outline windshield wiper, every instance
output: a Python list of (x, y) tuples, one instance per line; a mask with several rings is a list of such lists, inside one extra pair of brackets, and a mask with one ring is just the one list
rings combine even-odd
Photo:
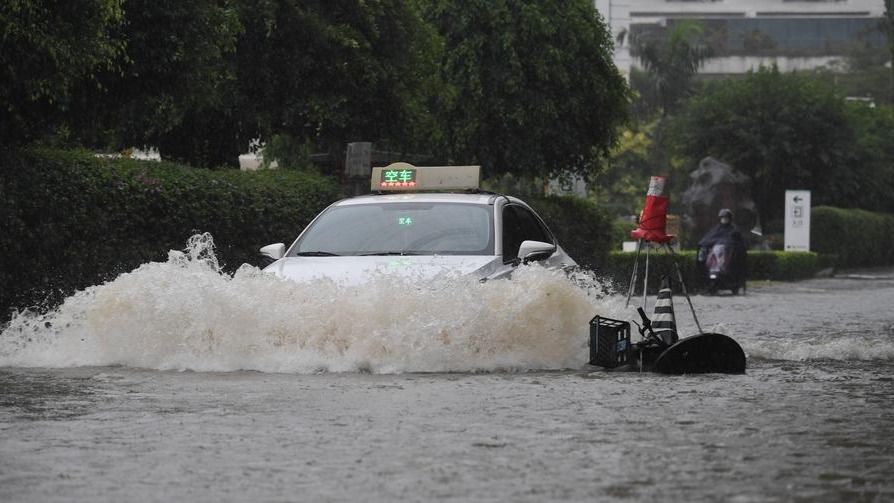
[(329, 252), (321, 251), (308, 251), (306, 252), (299, 252), (294, 255), (297, 256), (318, 256), (316, 257), (323, 256), (339, 256), (339, 254)]
[(414, 255), (421, 255), (421, 253), (412, 251), (383, 251), (381, 252), (373, 252), (360, 254), (357, 256), (384, 256), (397, 255), (401, 256)]

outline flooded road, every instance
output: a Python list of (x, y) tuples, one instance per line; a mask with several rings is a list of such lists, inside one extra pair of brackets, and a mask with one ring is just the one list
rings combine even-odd
[[(623, 299), (574, 293), (542, 270), (520, 278), (521, 293), (464, 290), (475, 302), (453, 299), (455, 292), (417, 292), (441, 302), (441, 325), (411, 309), (382, 321), (374, 310), (362, 312), (358, 322), (377, 343), (364, 345), (337, 319), (321, 320), (304, 313), (311, 330), (276, 331), (289, 324), (259, 304), (244, 312), (227, 312), (226, 297), (232, 282), (242, 291), (261, 279), (238, 275), (222, 283), (197, 271), (189, 280), (192, 304), (176, 293), (186, 286), (164, 275), (160, 267), (131, 276), (141, 289), (142, 305), (124, 282), (70, 301), (52, 316), (15, 321), (0, 335), (0, 501), (148, 501), (173, 500), (344, 501), (442, 500), (453, 501), (894, 501), (894, 277), (836, 278), (755, 287), (745, 297), (693, 297), (703, 327), (735, 336), (750, 357), (746, 375), (665, 376), (609, 372), (586, 366), (586, 318), (595, 310), (621, 317)], [(695, 332), (683, 298), (674, 298), (682, 336)], [(152, 325), (153, 308), (175, 310), (164, 297), (182, 305), (168, 319)], [(199, 325), (203, 309), (227, 320), (219, 325)], [(531, 292), (545, 289), (549, 295), (518, 308)], [(565, 318), (585, 326), (549, 331)], [(250, 343), (227, 339), (234, 324)], [(438, 345), (415, 342), (420, 335), (439, 340)], [(431, 364), (437, 373), (419, 373)]]

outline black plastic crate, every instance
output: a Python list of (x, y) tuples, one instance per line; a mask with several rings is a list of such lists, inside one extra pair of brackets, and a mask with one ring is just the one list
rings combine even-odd
[(614, 368), (628, 363), (631, 356), (631, 348), (630, 323), (603, 317), (595, 316), (590, 322), (590, 364), (610, 368)]

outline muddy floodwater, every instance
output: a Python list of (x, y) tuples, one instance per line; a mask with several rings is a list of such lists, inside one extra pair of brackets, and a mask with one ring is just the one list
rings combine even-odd
[[(478, 284), (451, 277), (426, 290), (375, 282), (361, 291), (318, 283), (310, 292), (245, 269), (233, 276), (221, 275), (206, 254), (173, 255), (168, 262), (147, 265), (108, 284), (77, 294), (52, 314), (17, 316), (0, 332), (0, 501), (571, 501), (894, 502), (894, 274), (883, 273), (751, 287), (746, 296), (693, 297), (703, 327), (736, 337), (749, 356), (746, 375), (667, 376), (610, 372), (586, 366), (586, 322), (595, 314), (631, 319), (622, 298), (539, 268), (522, 271), (510, 285)], [(696, 332), (683, 297), (674, 297), (678, 324), (684, 336)]]

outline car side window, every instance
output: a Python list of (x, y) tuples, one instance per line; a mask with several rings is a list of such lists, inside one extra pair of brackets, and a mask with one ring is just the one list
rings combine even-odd
[(549, 243), (552, 243), (552, 239), (539, 221), (532, 212), (523, 207), (516, 206), (515, 209), (521, 221), (523, 230), (523, 240), (532, 240)]
[(509, 262), (516, 259), (521, 244), (524, 239), (524, 232), (522, 222), (515, 210), (515, 206), (508, 205), (503, 208), (502, 215), (502, 225), (503, 229), (502, 244), (504, 262)]
[(526, 208), (515, 205), (508, 205), (503, 208), (503, 216), (502, 220), (503, 228), (503, 253), (504, 263), (517, 259), (520, 244), (526, 240), (531, 240), (552, 243), (553, 241), (538, 219)]

